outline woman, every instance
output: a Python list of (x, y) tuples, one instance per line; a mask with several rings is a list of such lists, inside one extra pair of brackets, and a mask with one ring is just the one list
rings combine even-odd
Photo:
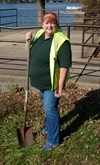
[(59, 133), (60, 131), (60, 117), (58, 108), (60, 97), (62, 96), (63, 92), (63, 88), (66, 82), (69, 78), (69, 69), (71, 65), (71, 49), (69, 39), (65, 36), (60, 28), (58, 23), (56, 14), (51, 12), (48, 12), (44, 14), (42, 21), (42, 25), (43, 29), (39, 30), (36, 34), (34, 38), (33, 39), (32, 32), (28, 32), (26, 35), (26, 44), (29, 39), (31, 39), (30, 60), (29, 74), (30, 78), (31, 85), (36, 88), (40, 90), (40, 94), (42, 99), (45, 114), (46, 118), (44, 127), (41, 131), (41, 132), (45, 132), (47, 133), (46, 144), (41, 148), (44, 150), (49, 150), (53, 148), (54, 146), (59, 145), (59, 141), (60, 137)]

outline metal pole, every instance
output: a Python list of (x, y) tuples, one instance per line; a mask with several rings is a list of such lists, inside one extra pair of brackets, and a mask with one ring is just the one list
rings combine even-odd
[(58, 24), (59, 22), (59, 9), (58, 11)]
[(16, 9), (16, 27), (18, 27), (18, 9)]
[[(82, 34), (82, 43), (83, 45), (84, 44), (85, 34), (85, 27), (83, 27)], [(81, 55), (82, 59), (84, 56), (84, 46), (82, 45), (82, 50)], [(83, 21), (83, 22), (85, 26), (85, 17)]]
[(70, 26), (66, 27), (68, 28), (67, 32), (67, 36), (70, 40)]
[[(0, 12), (0, 26), (1, 24), (1, 10)], [(1, 26), (0, 28), (0, 33), (1, 31)]]
[[(92, 39), (92, 43), (94, 43), (94, 28), (92, 28), (92, 35), (93, 33)], [(93, 19), (93, 26), (95, 22)]]

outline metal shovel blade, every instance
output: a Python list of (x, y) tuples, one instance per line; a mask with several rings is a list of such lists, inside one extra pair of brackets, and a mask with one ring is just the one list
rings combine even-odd
[(17, 134), (19, 143), (21, 147), (26, 147), (30, 146), (33, 142), (33, 136), (32, 127), (24, 127), (26, 128), (22, 127), (21, 128), (17, 128)]

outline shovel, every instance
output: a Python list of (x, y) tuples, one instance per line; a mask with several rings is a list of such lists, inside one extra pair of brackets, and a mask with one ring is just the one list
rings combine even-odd
[(26, 89), (25, 94), (24, 109), (24, 123), (23, 127), (19, 128), (17, 128), (17, 131), (18, 141), (21, 147), (26, 147), (30, 146), (33, 142), (33, 134), (32, 127), (26, 127), (27, 112), (28, 98), (29, 84), (29, 74), (28, 76), (29, 68), (29, 62), (30, 48), (30, 40), (28, 40), (27, 47), (27, 67), (26, 82)]

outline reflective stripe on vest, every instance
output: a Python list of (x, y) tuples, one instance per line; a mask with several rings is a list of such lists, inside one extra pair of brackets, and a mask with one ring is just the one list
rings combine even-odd
[[(60, 31), (59, 33), (59, 31), (55, 33), (53, 39), (50, 52), (50, 74), (51, 78), (52, 90), (57, 88), (58, 86), (58, 82), (60, 70), (59, 66), (57, 64), (57, 53), (62, 44), (66, 41), (64, 40), (68, 40), (69, 42), (69, 39)], [(70, 74), (69, 68), (68, 71), (65, 81), (65, 83), (69, 80)], [(56, 63), (56, 67), (55, 69), (55, 65)]]
[[(58, 84), (59, 75), (60, 69), (58, 65), (57, 64), (57, 53), (61, 45), (67, 40), (70, 42), (69, 40), (63, 33), (60, 29), (57, 29), (56, 33), (54, 35), (51, 46), (50, 53), (50, 75), (52, 88), (50, 89), (52, 90), (56, 89)], [(35, 36), (32, 43), (31, 47), (32, 47), (35, 41), (44, 33), (44, 29), (42, 29), (38, 31)], [(70, 74), (70, 69), (69, 67), (68, 72), (66, 78), (65, 83), (69, 80)], [(57, 68), (55, 68), (55, 63), (57, 66)]]

